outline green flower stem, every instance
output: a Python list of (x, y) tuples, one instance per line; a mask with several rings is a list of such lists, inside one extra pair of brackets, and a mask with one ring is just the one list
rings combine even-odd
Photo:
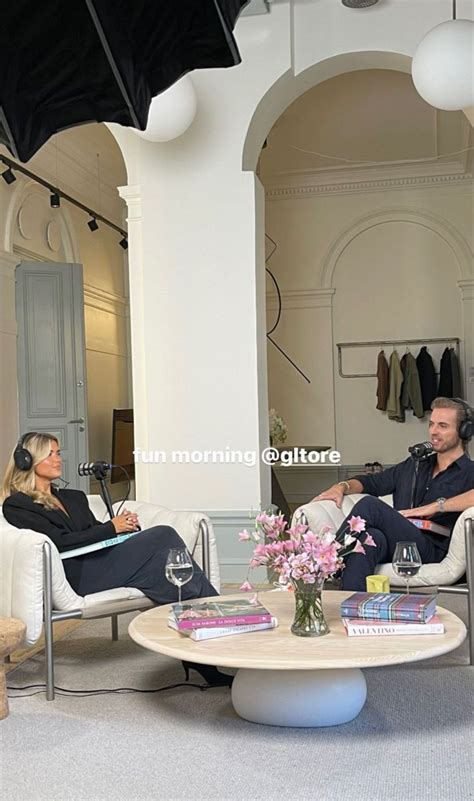
[(322, 636), (329, 633), (330, 629), (325, 619), (322, 604), (321, 592), (322, 584), (307, 584), (301, 581), (293, 581), (295, 600), (295, 613), (293, 622), (291, 628), (292, 633), (298, 636), (307, 637), (311, 637)]

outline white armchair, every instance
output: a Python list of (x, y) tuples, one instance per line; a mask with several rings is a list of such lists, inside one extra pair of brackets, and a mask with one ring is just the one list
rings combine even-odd
[[(25, 645), (34, 645), (41, 635), (44, 624), (46, 655), (47, 700), (54, 700), (53, 624), (58, 620), (96, 618), (112, 616), (112, 639), (118, 639), (117, 614), (152, 607), (154, 603), (138, 589), (121, 587), (80, 597), (68, 583), (61, 558), (56, 547), (46, 535), (13, 527), (5, 519), (0, 510), (0, 615), (21, 619), (26, 625)], [(220, 589), (219, 567), (216, 543), (211, 521), (206, 515), (195, 512), (176, 512), (153, 504), (136, 501), (127, 501), (127, 508), (137, 513), (143, 529), (158, 525), (170, 525), (177, 531), (216, 589)], [(88, 496), (89, 504), (96, 518), (105, 521), (108, 517), (105, 506), (100, 496)]]
[[(474, 506), (462, 513), (458, 519), (452, 533), (449, 549), (444, 559), (439, 563), (424, 564), (416, 577), (411, 578), (411, 587), (437, 587), (439, 591), (467, 595), (469, 618), (468, 628), (470, 641), (470, 662), (474, 665)], [(327, 524), (337, 530), (356, 502), (365, 496), (361, 494), (344, 496), (341, 510), (331, 501), (316, 501), (299, 507), (294, 513), (293, 522), (300, 520), (304, 517), (311, 528), (317, 530)], [(379, 564), (375, 572), (388, 576), (392, 587), (405, 586), (403, 580), (395, 574), (391, 564)], [(392, 506), (391, 496), (386, 496), (380, 499)], [(457, 583), (466, 575), (466, 583)]]

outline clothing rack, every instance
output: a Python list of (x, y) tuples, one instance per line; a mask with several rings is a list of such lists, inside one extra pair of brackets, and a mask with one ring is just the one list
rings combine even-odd
[(342, 357), (342, 352), (343, 348), (375, 347), (405, 345), (415, 345), (442, 344), (447, 345), (451, 343), (455, 344), (458, 357), (459, 353), (460, 337), (449, 337), (447, 338), (409, 339), (399, 340), (373, 341), (337, 343), (338, 355), (338, 367), (339, 375), (343, 378), (373, 378), (377, 377), (377, 373), (353, 374), (348, 374), (343, 372)]

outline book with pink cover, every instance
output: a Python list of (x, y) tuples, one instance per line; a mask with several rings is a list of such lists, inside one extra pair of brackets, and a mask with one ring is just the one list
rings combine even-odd
[(217, 597), (212, 601), (208, 600), (204, 601), (198, 599), (178, 604), (173, 604), (170, 613), (170, 619), (174, 619), (179, 630), (215, 627), (235, 626), (259, 623), (268, 623), (272, 621), (272, 615), (266, 608), (253, 598), (225, 599)]
[(438, 616), (434, 615), (428, 623), (404, 621), (392, 621), (359, 619), (343, 618), (344, 627), (348, 636), (385, 636), (441, 634), (445, 632), (444, 625)]
[(212, 627), (192, 629), (179, 629), (175, 619), (170, 617), (168, 620), (168, 625), (179, 632), (182, 636), (187, 636), (196, 641), (200, 641), (239, 634), (249, 633), (255, 631), (261, 631), (276, 628), (278, 624), (277, 618), (272, 616), (272, 621), (267, 623), (256, 623), (243, 625), (220, 627)]

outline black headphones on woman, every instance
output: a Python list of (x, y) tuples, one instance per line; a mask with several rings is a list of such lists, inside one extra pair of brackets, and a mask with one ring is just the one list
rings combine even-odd
[(462, 399), (457, 397), (451, 399), (462, 406), (464, 410), (464, 418), (461, 422), (458, 428), (458, 433), (461, 440), (466, 441), (470, 440), (474, 433), (473, 409)]
[(24, 447), (24, 441), (37, 433), (35, 432), (28, 432), (20, 437), (14, 451), (13, 456), (15, 466), (21, 471), (29, 471), (33, 465), (33, 459), (32, 455), (28, 449)]

